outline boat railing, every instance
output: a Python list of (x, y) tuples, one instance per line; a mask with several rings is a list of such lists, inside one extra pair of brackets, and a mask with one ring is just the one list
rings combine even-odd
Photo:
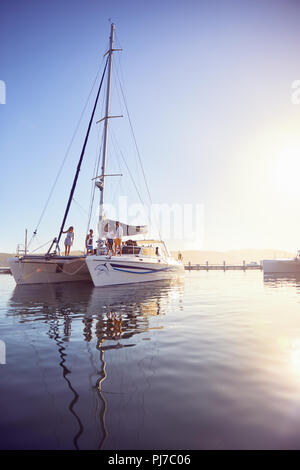
[(17, 256), (23, 255), (25, 254), (26, 256), (27, 252), (27, 251), (24, 244), (18, 244), (17, 247)]

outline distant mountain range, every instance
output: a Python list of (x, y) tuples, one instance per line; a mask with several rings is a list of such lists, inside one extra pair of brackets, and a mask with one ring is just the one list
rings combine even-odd
[[(214, 251), (182, 251), (183, 258), (186, 265), (189, 261), (193, 264), (205, 264), (207, 260), (211, 264), (222, 264), (224, 260), (227, 263), (234, 263), (241, 264), (244, 260), (246, 263), (253, 262), (259, 262), (263, 259), (267, 259), (290, 258), (295, 256), (295, 253), (286, 251), (273, 249), (273, 250), (244, 249), (244, 250)], [(0, 253), (0, 266), (8, 266), (7, 260), (9, 257), (14, 256), (14, 254), (4, 253)], [(177, 258), (178, 251), (171, 253)], [(74, 252), (70, 254), (78, 255), (76, 254), (82, 254), (82, 252)]]
[(0, 266), (4, 266), (6, 267), (8, 266), (7, 259), (12, 256), (14, 256), (14, 255), (6, 253), (0, 253)]

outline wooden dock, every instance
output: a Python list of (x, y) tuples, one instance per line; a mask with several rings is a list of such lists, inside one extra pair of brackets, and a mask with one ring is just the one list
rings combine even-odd
[(227, 265), (225, 261), (221, 264), (218, 264), (212, 265), (207, 262), (204, 264), (191, 264), (190, 262), (184, 266), (186, 270), (205, 270), (207, 271), (212, 270), (224, 270), (222, 271), (231, 270), (262, 270), (262, 264), (257, 263), (257, 264), (243, 262), (241, 265), (236, 265), (228, 264)]

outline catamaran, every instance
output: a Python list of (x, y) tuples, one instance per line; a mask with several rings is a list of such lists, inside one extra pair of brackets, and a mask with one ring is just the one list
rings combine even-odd
[[(110, 257), (105, 254), (104, 238), (106, 233), (112, 232), (116, 233), (117, 226), (116, 225), (117, 221), (107, 220), (104, 213), (104, 197), (105, 175), (107, 148), (107, 139), (108, 123), (110, 112), (110, 95), (111, 79), (112, 57), (114, 49), (114, 41), (115, 25), (112, 23), (111, 28), (109, 54), (105, 120), (104, 125), (104, 140), (101, 171), (97, 185), (100, 190), (99, 233), (99, 243), (97, 253), (98, 254), (86, 257), (86, 263), (95, 286), (97, 287), (113, 285), (169, 279), (183, 273), (184, 268), (182, 263), (176, 259), (172, 258), (164, 242), (160, 240), (128, 240), (122, 248), (119, 255)], [(147, 232), (147, 226), (126, 226), (127, 234), (129, 229), (133, 235)]]
[[(183, 273), (184, 269), (182, 262), (173, 258), (170, 254), (164, 241), (151, 239), (137, 240), (132, 240), (133, 236), (148, 233), (148, 228), (144, 225), (136, 226), (118, 222), (122, 228), (123, 236), (126, 240), (120, 248), (120, 253), (108, 256), (105, 244), (106, 236), (108, 232), (116, 233), (116, 221), (107, 219), (104, 213), (104, 192), (106, 176), (116, 176), (105, 174), (107, 154), (108, 130), (109, 119), (116, 116), (110, 116), (110, 103), (112, 62), (113, 52), (119, 49), (114, 49), (115, 24), (111, 23), (109, 50), (105, 53), (106, 60), (96, 99), (94, 105), (67, 205), (58, 236), (54, 238), (48, 252), (43, 255), (28, 254), (25, 249), (25, 255), (12, 257), (8, 261), (12, 273), (17, 284), (50, 283), (72, 281), (92, 281), (96, 287), (121, 284), (170, 279)], [(74, 194), (97, 105), (104, 78), (107, 77), (105, 115), (99, 122), (104, 121), (101, 175), (94, 177), (94, 184), (100, 191), (100, 207), (98, 228), (99, 232), (96, 253), (92, 255), (68, 256), (61, 256), (59, 245), (63, 233)]]

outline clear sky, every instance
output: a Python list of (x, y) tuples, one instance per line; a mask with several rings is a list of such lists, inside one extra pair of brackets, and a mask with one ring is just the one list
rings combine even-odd
[[(117, 45), (123, 49), (114, 62), (122, 75), (133, 125), (154, 203), (204, 205), (204, 240), (191, 244), (171, 241), (171, 248), (191, 248), (222, 250), (237, 248), (273, 248), (294, 250), (300, 247), (299, 205), (300, 201), (300, 105), (292, 103), (292, 83), (300, 78), (300, 2), (291, 0), (223, 1), (169, 0), (159, 1), (117, 0), (113, 2), (98, 0), (2, 0), (0, 4), (0, 79), (6, 83), (6, 104), (0, 104), (0, 152), (1, 170), (0, 203), (1, 216), (0, 251), (14, 251), (17, 244), (23, 240), (26, 226), (31, 234), (36, 226), (65, 154), (107, 47), (111, 18), (116, 25)], [(34, 247), (41, 245), (57, 235), (70, 189), (92, 104), (91, 99), (40, 227)], [(75, 225), (75, 248), (81, 248), (85, 234), (92, 175), (98, 144), (99, 125), (94, 124), (91, 137), (71, 212), (66, 225)], [(127, 140), (120, 123), (114, 120), (111, 125), (129, 165), (138, 173), (133, 143)], [(111, 180), (108, 198), (125, 193), (128, 175), (121, 180)], [(113, 85), (112, 115), (123, 111), (115, 77)], [(110, 144), (111, 160), (109, 169), (115, 171), (120, 166)], [(132, 187), (128, 192), (131, 202), (139, 202)], [(99, 108), (97, 118), (103, 117)]]

